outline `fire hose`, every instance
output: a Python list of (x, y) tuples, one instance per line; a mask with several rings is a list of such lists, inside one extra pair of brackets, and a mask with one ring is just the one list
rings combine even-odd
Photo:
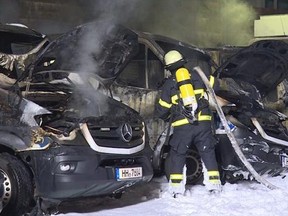
[(210, 85), (209, 81), (206, 76), (205, 74), (200, 67), (194, 67), (193, 69), (198, 73), (204, 83), (213, 102), (215, 104), (216, 110), (224, 127), (226, 134), (230, 141), (235, 152), (241, 161), (247, 169), (257, 181), (265, 186), (270, 189), (279, 189), (279, 188), (260, 176), (255, 170), (251, 164), (246, 158), (241, 150), (237, 141), (229, 126), (222, 109), (218, 102), (216, 98), (216, 95), (213, 89)]

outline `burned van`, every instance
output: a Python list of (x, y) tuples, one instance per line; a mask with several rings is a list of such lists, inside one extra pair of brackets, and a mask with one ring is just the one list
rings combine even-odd
[[(111, 87), (114, 96), (118, 97), (122, 102), (128, 104), (143, 115), (147, 123), (150, 140), (150, 145), (154, 148), (153, 165), (155, 173), (169, 175), (169, 152), (170, 148), (169, 141), (173, 135), (173, 131), (168, 123), (158, 119), (153, 115), (155, 104), (160, 93), (159, 88), (169, 73), (164, 70), (163, 54), (172, 49), (180, 51), (187, 59), (186, 67), (192, 72), (195, 67), (199, 67), (204, 71), (213, 73), (220, 83), (220, 90), (216, 92), (217, 95), (230, 102), (228, 106), (222, 107), (234, 135), (244, 155), (259, 175), (266, 174), (272, 176), (285, 175), (288, 167), (286, 163), (288, 150), (288, 134), (286, 126), (287, 116), (275, 108), (275, 104), (285, 108), (287, 101), (286, 97), (271, 97), (276, 88), (284, 83), (287, 78), (288, 47), (285, 42), (273, 40), (263, 40), (245, 47), (236, 47), (218, 51), (222, 53), (221, 61), (215, 62), (211, 53), (211, 49), (201, 49), (174, 39), (137, 31), (139, 46), (138, 52), (128, 63)], [(218, 142), (216, 148), (217, 159), (221, 173), (222, 183), (253, 179), (252, 175), (242, 163), (231, 144), (215, 109), (214, 112), (213, 131)], [(187, 182), (191, 184), (202, 183), (202, 162), (196, 148), (192, 145), (188, 152), (186, 159), (187, 173)]]
[[(120, 102), (104, 94), (105, 86), (109, 81), (112, 75), (117, 75), (126, 64), (126, 57), (134, 54), (137, 42), (137, 35), (129, 30), (118, 27), (111, 27), (108, 32), (95, 29), (95, 25), (91, 24), (81, 28), (77, 28), (44, 45), (40, 44), (37, 52), (16, 54), (2, 51), (1, 58), (10, 62), (11, 67), (1, 60), (1, 80), (3, 84), (0, 90), (1, 103), (0, 110), (1, 114), (0, 139), (0, 171), (4, 177), (4, 192), (2, 196), (3, 209), (0, 215), (21, 215), (25, 213), (32, 215), (42, 212), (48, 213), (55, 210), (63, 200), (109, 195), (118, 197), (127, 187), (150, 181), (153, 175), (153, 171), (151, 163), (152, 151), (149, 145), (149, 138), (144, 120), (136, 111)], [(25, 39), (23, 35), (13, 42), (24, 47), (31, 46), (35, 48), (36, 41), (47, 41), (45, 36), (38, 37), (34, 35)], [(11, 27), (16, 35), (18, 31), (26, 31), (23, 26), (6, 26), (0, 36), (5, 35), (11, 39)], [(91, 33), (94, 37), (94, 43), (102, 44), (87, 51), (84, 42)], [(25, 56), (34, 57), (20, 70), (16, 66)], [(75, 44), (80, 48), (71, 52)], [(98, 31), (102, 33), (95, 40)], [(5, 50), (9, 49), (7, 42)], [(114, 43), (110, 44), (111, 39)]]

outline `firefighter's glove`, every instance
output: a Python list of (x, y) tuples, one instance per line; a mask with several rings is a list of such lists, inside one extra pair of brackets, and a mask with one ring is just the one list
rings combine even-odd
[(198, 104), (198, 110), (197, 108), (198, 112), (204, 109), (209, 107), (209, 101), (203, 97), (201, 97), (200, 99), (199, 97)]
[(193, 108), (190, 106), (182, 106), (182, 114), (187, 118), (190, 123), (192, 123), (196, 121), (197, 121), (195, 109), (194, 111)]

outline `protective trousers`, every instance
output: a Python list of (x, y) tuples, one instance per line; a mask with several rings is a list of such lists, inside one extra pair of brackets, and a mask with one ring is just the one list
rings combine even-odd
[(174, 175), (176, 176), (182, 174), (183, 170), (186, 160), (186, 153), (190, 145), (194, 144), (198, 150), (204, 164), (208, 172), (218, 172), (218, 167), (215, 154), (215, 150), (216, 140), (213, 135), (211, 127), (211, 121), (200, 121), (194, 124), (188, 124), (176, 127), (174, 127), (173, 136), (170, 142), (171, 147), (170, 156), (170, 177)]

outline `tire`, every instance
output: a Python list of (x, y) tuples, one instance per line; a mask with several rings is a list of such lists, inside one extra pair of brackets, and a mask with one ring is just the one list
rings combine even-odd
[(25, 166), (22, 161), (11, 155), (7, 153), (0, 153), (0, 172), (4, 175), (4, 179), (5, 179), (3, 184), (4, 188), (4, 193), (2, 197), (3, 203), (3, 209), (0, 216), (19, 216), (31, 211), (33, 202), (33, 191), (32, 180), (31, 175), (29, 171)]
[(192, 149), (190, 150), (189, 150), (186, 156), (186, 165), (187, 169), (186, 174), (186, 184), (202, 184), (203, 180), (203, 167), (200, 155), (198, 154), (197, 150)]
[[(186, 168), (187, 166), (186, 175), (186, 184), (192, 184), (190, 185), (201, 184), (203, 181), (203, 175), (202, 171), (203, 167), (202, 164), (201, 159), (197, 151), (193, 149), (189, 149), (186, 156)], [(165, 161), (165, 174), (168, 180), (169, 180), (170, 172), (170, 153), (168, 153), (168, 155)]]

